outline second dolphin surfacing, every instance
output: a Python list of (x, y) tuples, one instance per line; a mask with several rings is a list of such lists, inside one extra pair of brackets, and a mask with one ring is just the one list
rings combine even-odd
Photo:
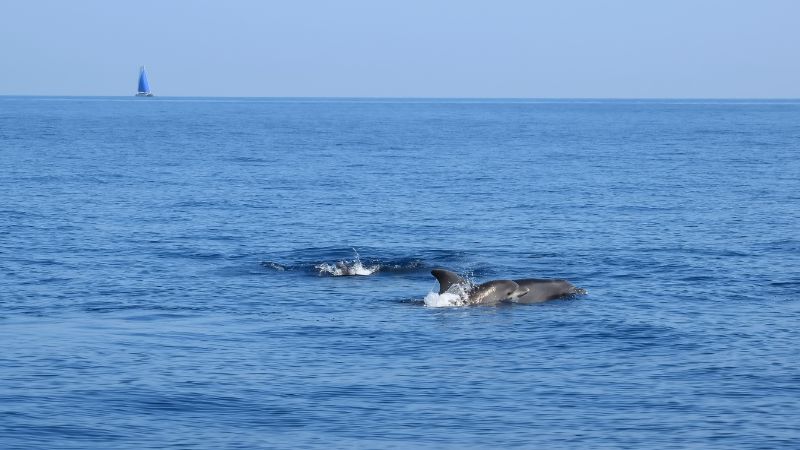
[(519, 298), (527, 293), (527, 288), (522, 288), (515, 282), (511, 280), (495, 280), (477, 285), (471, 283), (453, 272), (442, 269), (435, 269), (430, 272), (439, 282), (440, 286), (439, 295), (448, 292), (461, 296), (465, 305), (495, 305), (507, 301), (512, 301)]
[(510, 302), (526, 304), (536, 303), (585, 292), (565, 280), (541, 279), (495, 280), (477, 285), (473, 284), (456, 273), (443, 269), (434, 269), (430, 271), (440, 284), (439, 295), (448, 292), (457, 294), (465, 298), (466, 305), (494, 305), (504, 302)]

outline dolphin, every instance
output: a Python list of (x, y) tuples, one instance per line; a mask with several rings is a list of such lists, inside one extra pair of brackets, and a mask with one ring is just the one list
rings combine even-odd
[(495, 280), (477, 285), (471, 283), (453, 272), (442, 269), (434, 269), (430, 272), (439, 282), (440, 286), (439, 295), (449, 292), (458, 294), (465, 298), (468, 305), (495, 305), (507, 301), (515, 301), (528, 293), (527, 288), (520, 287), (517, 283), (511, 280)]
[(549, 300), (561, 298), (572, 295), (581, 294), (585, 294), (586, 290), (576, 287), (566, 280), (560, 279), (534, 279), (524, 279), (512, 280), (521, 287), (527, 289), (527, 293), (511, 301), (515, 303), (528, 304), (543, 302)]
[(439, 281), (440, 287), (439, 294), (446, 292), (462, 293), (466, 295), (468, 304), (495, 305), (499, 303), (508, 301), (523, 304), (531, 304), (578, 294), (586, 294), (585, 290), (576, 287), (566, 280), (556, 279), (536, 279), (496, 280), (487, 282), (476, 286), (455, 273), (442, 269), (435, 269), (430, 272)]

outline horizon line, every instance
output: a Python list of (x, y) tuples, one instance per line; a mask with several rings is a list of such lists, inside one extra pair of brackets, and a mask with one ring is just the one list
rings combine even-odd
[[(525, 97), (437, 96), (303, 96), (273, 96), (265, 95), (249, 96), (227, 95), (155, 95), (151, 98), (197, 98), (220, 99), (312, 99), (335, 100), (490, 100), (565, 101), (630, 101), (634, 100), (645, 101), (745, 101), (800, 101), (800, 97), (623, 97)], [(136, 95), (105, 95), (93, 94), (89, 95), (69, 94), (0, 94), (0, 97), (48, 97), (71, 98), (136, 98)]]

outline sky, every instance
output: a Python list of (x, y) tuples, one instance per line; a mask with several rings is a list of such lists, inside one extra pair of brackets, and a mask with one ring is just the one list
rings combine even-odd
[(133, 95), (140, 65), (146, 65), (154, 94), (161, 96), (350, 97), (587, 98), (800, 98), (800, 1), (792, 0), (483, 0), (229, 0), (221, 1), (193, 0), (0, 0), (0, 95)]

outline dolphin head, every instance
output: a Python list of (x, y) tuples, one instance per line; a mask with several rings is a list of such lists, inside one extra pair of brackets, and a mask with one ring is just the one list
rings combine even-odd
[(469, 300), (471, 304), (493, 305), (507, 301), (513, 301), (529, 291), (525, 288), (520, 286), (515, 282), (511, 280), (494, 280), (482, 284), (475, 287), (469, 294)]

